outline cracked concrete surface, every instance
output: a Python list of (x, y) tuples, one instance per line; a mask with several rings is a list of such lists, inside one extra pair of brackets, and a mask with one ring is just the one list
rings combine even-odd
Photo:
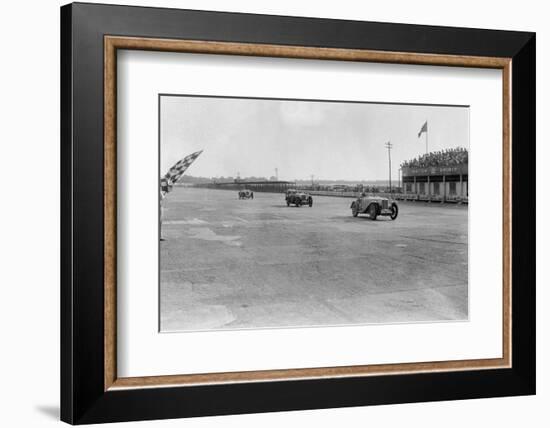
[(468, 211), (466, 206), (402, 202), (398, 219), (380, 218), (374, 222), (366, 217), (352, 218), (349, 198), (316, 197), (313, 207), (286, 207), (283, 194), (255, 193), (254, 200), (239, 200), (236, 191), (176, 187), (165, 200), (166, 214), (161, 245), (161, 281), (160, 285), (161, 331), (176, 331), (347, 325), (373, 323), (422, 322), (468, 319)]

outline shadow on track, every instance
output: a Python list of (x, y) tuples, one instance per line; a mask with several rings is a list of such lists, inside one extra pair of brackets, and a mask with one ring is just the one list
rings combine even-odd
[(368, 216), (360, 216), (354, 217), (350, 215), (345, 216), (341, 215), (343, 216), (334, 216), (327, 218), (330, 220), (336, 220), (341, 222), (350, 223), (355, 223), (363, 221), (371, 222), (373, 224), (380, 223), (378, 222), (382, 222), (393, 221), (388, 217), (378, 217), (375, 221), (371, 220)]
[(306, 209), (313, 208), (306, 205), (302, 205), (304, 206), (299, 207), (292, 205), (288, 206), (285, 204), (281, 204), (283, 205), (271, 205), (268, 207), (273, 208), (281, 208), (288, 209), (297, 208)]

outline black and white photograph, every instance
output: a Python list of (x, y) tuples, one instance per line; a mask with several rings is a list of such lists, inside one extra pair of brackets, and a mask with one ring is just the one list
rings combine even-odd
[(469, 105), (396, 104), (377, 100), (354, 101), (256, 98), (178, 94), (159, 94), (159, 332), (174, 332), (458, 321), (469, 320), (468, 253), (468, 172), (470, 113)]
[(2, 181), (5, 189), (2, 207), (2, 380), (4, 396), (0, 425), (9, 428), (55, 428), (80, 425), (131, 428), (327, 428), (402, 427), (408, 428), (545, 427), (550, 399), (550, 313), (544, 302), (550, 302), (550, 191), (545, 172), (550, 155), (550, 27), (545, 2), (464, 1), (450, 8), (435, 0), (376, 2), (343, 1), (163, 0), (34, 0), (2, 4)]

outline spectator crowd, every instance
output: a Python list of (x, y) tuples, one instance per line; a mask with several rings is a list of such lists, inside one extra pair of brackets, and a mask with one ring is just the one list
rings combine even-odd
[(467, 149), (460, 147), (448, 149), (432, 152), (402, 163), (400, 167), (419, 168), (459, 165), (468, 162), (468, 153)]

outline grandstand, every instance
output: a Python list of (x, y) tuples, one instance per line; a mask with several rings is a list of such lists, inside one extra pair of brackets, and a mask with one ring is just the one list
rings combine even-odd
[(435, 202), (447, 202), (468, 203), (468, 153), (467, 149), (459, 147), (454, 149), (448, 149), (429, 153), (401, 163), (403, 188), (399, 198), (405, 200), (415, 200)]

